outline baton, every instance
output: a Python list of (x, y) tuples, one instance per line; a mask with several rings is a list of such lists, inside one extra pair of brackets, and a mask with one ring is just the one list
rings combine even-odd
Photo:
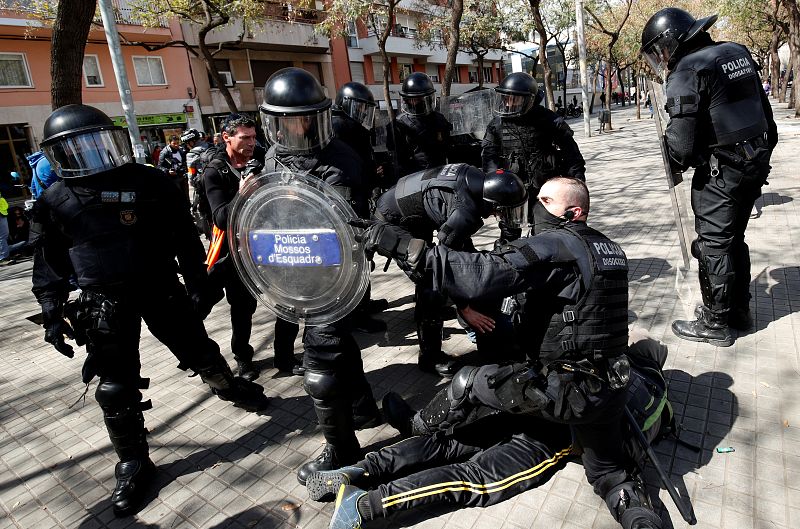
[(684, 520), (691, 525), (695, 525), (697, 521), (689, 498), (683, 499), (677, 489), (671, 481), (660, 464), (656, 455), (626, 404), (625, 409), (625, 414), (637, 439), (646, 453), (648, 458), (658, 474), (660, 479), (679, 511)]

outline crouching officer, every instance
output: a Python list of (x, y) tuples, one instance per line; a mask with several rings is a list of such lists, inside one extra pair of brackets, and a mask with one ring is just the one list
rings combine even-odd
[[(482, 145), (482, 162), (484, 171), (492, 171), (501, 168), (514, 172), (525, 182), (529, 189), (529, 222), (532, 222), (532, 211), (539, 190), (546, 180), (555, 176), (569, 176), (585, 181), (585, 162), (573, 137), (573, 131), (561, 116), (540, 105), (543, 95), (535, 79), (527, 73), (517, 72), (509, 75), (494, 89), (493, 120), (488, 124)], [(501, 239), (512, 240), (521, 236), (521, 230), (509, 229), (501, 224)]]
[[(460, 251), (475, 251), (471, 238), (481, 227), (485, 218), (497, 213), (505, 225), (520, 228), (527, 195), (523, 182), (515, 175), (500, 169), (485, 175), (481, 170), (466, 164), (451, 164), (414, 173), (400, 179), (397, 184), (378, 199), (375, 214), (376, 218), (408, 231), (414, 238), (423, 240), (430, 244), (436, 230), (439, 244)], [(415, 292), (416, 305), (414, 313), (420, 347), (418, 365), (422, 371), (435, 372), (442, 376), (451, 377), (457, 369), (455, 363), (441, 350), (443, 322), (441, 312), (446, 300), (427, 284), (418, 281)], [(472, 310), (463, 304), (459, 309)]]
[(735, 341), (730, 329), (748, 330), (753, 325), (749, 307), (750, 259), (745, 233), (751, 211), (769, 174), (771, 153), (778, 141), (777, 131), (770, 104), (759, 79), (758, 67), (746, 47), (732, 42), (715, 43), (706, 31), (717, 19), (716, 15), (696, 20), (687, 12), (677, 8), (665, 8), (653, 15), (642, 32), (642, 54), (656, 72), (666, 78), (666, 109), (671, 117), (664, 135), (669, 154), (679, 170), (696, 167), (692, 182), (692, 206), (698, 238), (692, 243), (692, 255), (699, 260), (699, 276), (703, 305), (699, 308), (697, 321), (674, 321), (671, 328), (676, 335), (687, 340), (706, 342), (719, 346), (730, 346)]
[(586, 474), (596, 493), (604, 498), (613, 516), (626, 528), (661, 527), (661, 521), (653, 511), (645, 507), (626, 468), (620, 425), (629, 379), (627, 309), (628, 286), (627, 259), (621, 248), (601, 233), (586, 225), (590, 198), (584, 183), (576, 179), (559, 177), (544, 182), (534, 209), (534, 236), (520, 239), (491, 252), (469, 253), (457, 252), (442, 245), (429, 249), (423, 241), (414, 240), (386, 224), (376, 224), (365, 233), (366, 248), (404, 260), (411, 274), (419, 279), (432, 276), (432, 287), (453, 299), (471, 302), (508, 297), (515, 297), (518, 342), (526, 347), (528, 363), (462, 368), (451, 383), (413, 420), (418, 433), (446, 429), (468, 417), (474, 404), (517, 414), (531, 414), (555, 422), (569, 424), (584, 450), (582, 459)]
[[(87, 385), (97, 375), (100, 379), (95, 396), (102, 409), (109, 436), (120, 461), (115, 468), (117, 483), (111, 497), (115, 513), (121, 517), (134, 512), (156, 468), (149, 457), (142, 411), (150, 407), (150, 401), (141, 402), (141, 390), (147, 388), (149, 381), (140, 376), (139, 342), (142, 319), (154, 336), (179, 359), (179, 368), (195, 371), (217, 396), (252, 412), (267, 406), (262, 386), (234, 377), (215, 344), (207, 335), (198, 311), (208, 313), (202, 299), (205, 278), (204, 253), (181, 191), (158, 169), (135, 164), (127, 132), (96, 108), (83, 105), (68, 105), (53, 112), (45, 122), (42, 145), (45, 154), (61, 180), (48, 188), (34, 204), (34, 219), (43, 226), (34, 257), (33, 291), (42, 307), (46, 340), (65, 356), (73, 357), (72, 347), (63, 340), (74, 331), (64, 318), (70, 276), (74, 274), (82, 291), (77, 307), (70, 305), (74, 330), (86, 342), (88, 355), (83, 370), (83, 380)], [(186, 287), (179, 282), (175, 261), (176, 257)]]
[[(265, 173), (287, 171), (316, 177), (333, 186), (359, 216), (365, 216), (368, 210), (366, 189), (363, 185), (362, 165), (356, 153), (344, 143), (334, 138), (331, 122), (331, 100), (326, 97), (320, 83), (310, 74), (301, 68), (286, 68), (277, 72), (267, 81), (264, 91), (264, 101), (260, 108), (266, 136), (271, 145), (265, 159)], [(316, 459), (305, 464), (298, 470), (298, 480), (302, 485), (311, 472), (331, 469), (357, 461), (360, 456), (360, 446), (354, 430), (380, 424), (382, 419), (364, 372), (360, 349), (352, 335), (353, 322), (349, 315), (340, 320), (326, 325), (307, 325), (304, 330), (304, 389), (311, 396), (326, 443), (324, 450)], [(277, 318), (275, 343), (293, 343), (298, 331), (298, 324)]]

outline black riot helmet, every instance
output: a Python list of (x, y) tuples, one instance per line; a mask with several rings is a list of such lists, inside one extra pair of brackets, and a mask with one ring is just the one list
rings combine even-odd
[(435, 88), (430, 78), (425, 73), (419, 72), (414, 72), (407, 76), (403, 82), (399, 93), (402, 100), (402, 107), (403, 111), (411, 115), (425, 115), (429, 114), (435, 110), (436, 104)]
[(468, 166), (466, 174), (466, 184), (468, 191), (475, 201), (482, 206), (481, 216), (486, 217), (495, 214), (510, 227), (520, 227), (525, 218), (525, 213), (528, 194), (524, 184), (518, 176), (511, 172), (500, 169), (488, 173), (484, 173), (476, 168)]
[(338, 91), (333, 108), (335, 110), (341, 111), (360, 123), (365, 129), (371, 129), (373, 125), (376, 106), (377, 106), (372, 92), (363, 84), (356, 82), (350, 82), (343, 85)]
[(514, 72), (505, 77), (498, 86), (494, 88), (494, 99), (493, 110), (496, 115), (503, 117), (511, 117), (520, 116), (526, 113), (534, 104), (538, 99), (539, 88), (536, 80), (529, 74), (522, 72)]
[(94, 107), (78, 104), (70, 104), (53, 111), (45, 122), (43, 130), (42, 150), (56, 173), (63, 178), (81, 177), (103, 172), (134, 161), (130, 139), (127, 132), (123, 127), (116, 125), (105, 113)]
[(652, 16), (646, 24), (642, 32), (640, 52), (656, 74), (665, 79), (669, 62), (681, 44), (688, 42), (702, 31), (706, 30), (716, 22), (717, 14), (696, 20), (690, 13), (678, 8), (670, 7), (661, 10)]
[(290, 67), (279, 70), (268, 79), (264, 89), (264, 100), (260, 108), (265, 134), (270, 143), (280, 146), (292, 153), (302, 154), (323, 148), (331, 141), (333, 134), (331, 119), (331, 101), (326, 95), (321, 85), (312, 74), (301, 68)]

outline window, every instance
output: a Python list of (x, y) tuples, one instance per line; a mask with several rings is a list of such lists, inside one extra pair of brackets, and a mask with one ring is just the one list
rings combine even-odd
[(21, 53), (0, 53), (0, 87), (7, 88), (19, 88), (24, 87), (29, 88), (33, 87), (28, 66), (25, 55)]
[(474, 72), (470, 70), (468, 73), (469, 77), (469, 83), (477, 83), (478, 81), (477, 72)]
[[(222, 79), (226, 87), (231, 87), (235, 85), (235, 81), (233, 77), (231, 68), (230, 61), (226, 59), (214, 59), (214, 66)], [(212, 76), (208, 74), (209, 83), (211, 88), (219, 88)]]
[(485, 67), (484, 66), (483, 71), (484, 82), (489, 83), (493, 82), (492, 67)]
[(133, 59), (134, 68), (137, 80), (137, 84), (140, 86), (167, 85), (163, 68), (162, 58), (159, 56), (146, 57), (140, 56), (134, 56)]
[(356, 48), (359, 46), (358, 39), (356, 23), (352, 20), (347, 22), (347, 46), (350, 47)]
[(412, 71), (412, 66), (409, 64), (399, 64), (399, 77), (401, 82), (411, 75)]
[(87, 87), (100, 87), (104, 86), (102, 75), (100, 70), (98, 56), (96, 55), (85, 55), (83, 62), (83, 70), (85, 82)]

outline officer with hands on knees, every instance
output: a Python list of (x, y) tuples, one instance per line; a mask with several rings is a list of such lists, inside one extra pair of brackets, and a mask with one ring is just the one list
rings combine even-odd
[[(561, 116), (540, 105), (543, 95), (535, 79), (527, 73), (517, 72), (507, 75), (494, 90), (493, 119), (488, 125), (482, 144), (482, 155), (483, 168), (486, 172), (502, 168), (517, 174), (529, 187), (529, 202), (528, 221), (532, 224), (532, 211), (539, 190), (546, 180), (554, 176), (569, 176), (585, 181), (585, 162), (573, 137), (573, 131)], [(501, 223), (501, 240), (509, 241), (518, 238), (522, 230), (508, 228)]]
[(673, 332), (680, 338), (728, 347), (735, 341), (731, 329), (748, 330), (753, 323), (749, 307), (750, 259), (745, 233), (751, 211), (769, 174), (771, 153), (778, 141), (777, 129), (770, 104), (759, 79), (759, 68), (746, 47), (732, 42), (714, 42), (706, 30), (717, 20), (717, 14), (697, 20), (684, 10), (670, 7), (657, 12), (647, 23), (642, 33), (642, 54), (654, 71), (666, 79), (666, 109), (670, 117), (665, 133), (665, 140), (671, 160), (679, 171), (695, 166), (691, 196), (697, 238), (692, 244), (692, 253), (699, 263), (699, 276), (703, 305), (698, 307), (694, 321), (676, 320), (672, 325)]
[[(430, 249), (424, 241), (413, 239), (406, 232), (382, 222), (374, 223), (363, 235), (367, 249), (399, 259), (414, 279), (431, 281), (433, 288), (458, 301), (475, 302), (484, 299), (508, 298), (512, 302), (518, 342), (527, 349), (527, 363), (462, 368), (453, 379), (412, 421), (416, 432), (432, 433), (464, 419), (476, 405), (517, 414), (531, 414), (555, 422), (569, 424), (584, 450), (582, 460), (588, 480), (624, 528), (661, 528), (661, 520), (646, 505), (627, 470), (620, 426), (629, 379), (627, 309), (628, 290), (627, 259), (620, 246), (586, 224), (589, 208), (589, 195), (584, 183), (574, 178), (557, 177), (544, 182), (534, 209), (534, 236), (521, 238), (491, 252), (459, 252), (442, 245)], [(384, 402), (384, 413), (390, 418), (395, 412)]]
[(425, 169), (441, 166), (447, 162), (447, 154), (452, 145), (451, 134), (453, 127), (441, 113), (436, 110), (436, 98), (434, 85), (426, 74), (421, 72), (414, 72), (405, 78), (401, 86), (402, 114), (394, 121), (396, 147), (401, 176)]
[[(116, 515), (123, 516), (134, 513), (156, 469), (149, 456), (142, 411), (150, 407), (150, 401), (141, 402), (141, 390), (147, 388), (150, 380), (140, 377), (139, 341), (143, 319), (151, 333), (177, 357), (180, 369), (195, 371), (217, 396), (249, 411), (262, 410), (268, 403), (261, 386), (233, 376), (218, 347), (207, 335), (201, 319), (211, 309), (203, 299), (206, 277), (203, 249), (181, 191), (158, 169), (135, 164), (127, 132), (98, 109), (84, 105), (67, 105), (56, 110), (45, 121), (42, 148), (60, 180), (48, 188), (34, 204), (33, 219), (43, 227), (35, 251), (32, 289), (42, 307), (46, 340), (65, 356), (73, 356), (72, 347), (63, 340), (74, 330), (64, 319), (67, 307), (78, 341), (86, 343), (88, 355), (83, 368), (83, 380), (87, 385), (96, 376), (100, 377), (95, 396), (102, 409), (110, 440), (120, 460), (115, 469), (117, 484), (110, 498)], [(70, 287), (68, 278), (74, 274), (81, 291), (78, 302), (66, 303)], [(179, 283), (178, 270), (186, 285)]]
[[(260, 108), (266, 136), (271, 145), (265, 160), (265, 173), (288, 171), (317, 177), (329, 184), (347, 200), (360, 217), (368, 214), (366, 189), (363, 185), (363, 169), (357, 154), (344, 143), (333, 137), (331, 122), (331, 100), (325, 96), (322, 86), (311, 74), (301, 68), (285, 68), (272, 75), (264, 88), (264, 101)], [(360, 446), (354, 430), (375, 426), (383, 421), (364, 372), (360, 349), (353, 337), (351, 316), (330, 324), (306, 326), (303, 333), (305, 375), (304, 388), (311, 397), (326, 443), (324, 450), (316, 459), (306, 463), (297, 472), (298, 481), (303, 485), (311, 472), (336, 468), (355, 462), (360, 458)], [(276, 348), (279, 339), (292, 345), (299, 325), (278, 318), (276, 325)]]
[[(517, 176), (507, 171), (499, 170), (484, 175), (483, 171), (466, 164), (451, 164), (417, 172), (401, 178), (396, 185), (378, 199), (375, 214), (376, 218), (407, 230), (412, 237), (432, 243), (433, 231), (437, 232), (438, 243), (455, 250), (476, 251), (470, 238), (483, 226), (483, 220), (494, 214), (499, 215), (503, 223), (511, 227), (520, 227), (527, 196), (524, 184)], [(441, 313), (446, 300), (428, 285), (418, 281), (415, 292), (416, 305), (414, 313), (420, 346), (418, 363), (421, 370), (451, 377), (457, 369), (455, 363), (441, 350), (443, 323)], [(471, 312), (472, 308), (463, 304), (459, 310)]]

